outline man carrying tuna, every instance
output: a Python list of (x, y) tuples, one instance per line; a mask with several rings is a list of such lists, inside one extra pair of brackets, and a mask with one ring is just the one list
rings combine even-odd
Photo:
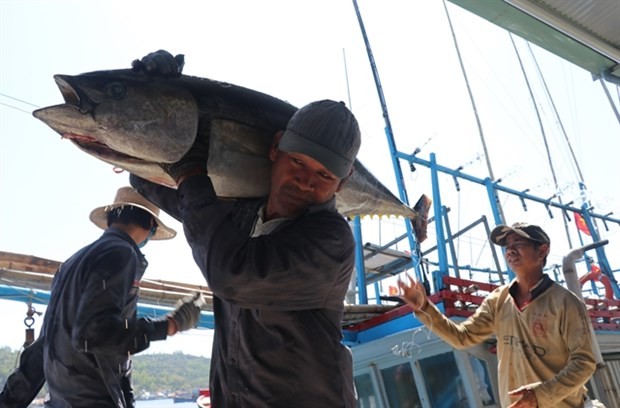
[[(210, 375), (211, 401), (217, 407), (356, 407), (351, 351), (342, 344), (341, 324), (344, 301), (354, 266), (354, 241), (349, 224), (335, 208), (335, 196), (352, 173), (352, 166), (362, 141), (355, 116), (340, 102), (323, 100), (308, 104), (295, 113), (284, 130), (274, 136), (269, 152), (272, 164), (269, 196), (257, 199), (218, 199), (207, 171), (208, 143), (200, 139), (180, 161), (160, 166), (177, 182), (177, 190), (150, 182), (132, 174), (129, 182), (142, 194), (172, 216), (181, 221), (195, 260), (214, 295), (215, 332)], [(163, 50), (144, 57), (134, 68), (152, 75), (173, 76), (181, 72), (181, 61)]]

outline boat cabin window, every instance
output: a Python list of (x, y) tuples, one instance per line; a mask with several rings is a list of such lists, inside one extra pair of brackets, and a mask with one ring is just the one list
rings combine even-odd
[(472, 355), (469, 355), (471, 367), (473, 373), (475, 390), (480, 398), (483, 407), (495, 406), (497, 404), (493, 395), (492, 383), (486, 361), (479, 359)]
[(411, 364), (409, 362), (389, 367), (381, 370), (381, 374), (383, 381), (387, 398), (390, 407), (415, 408), (421, 408), (422, 406), (415, 382)]
[(424, 379), (428, 397), (431, 407), (449, 407), (462, 408), (469, 407), (468, 399), (463, 385), (463, 381), (452, 352), (448, 352), (419, 360), (419, 365)]
[(358, 400), (357, 405), (358, 408), (375, 408), (379, 407), (378, 401), (374, 391), (371, 377), (369, 373), (366, 373), (361, 375), (355, 376), (355, 385), (357, 393)]

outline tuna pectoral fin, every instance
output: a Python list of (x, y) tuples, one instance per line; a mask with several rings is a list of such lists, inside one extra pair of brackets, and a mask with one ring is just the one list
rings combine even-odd
[[(271, 162), (268, 157), (269, 148), (273, 135), (258, 128), (230, 120), (222, 119), (213, 119), (208, 122), (202, 122), (196, 138), (209, 138), (209, 156), (207, 164), (209, 173), (218, 197), (265, 197), (269, 191)], [(156, 162), (144, 160), (124, 154), (118, 152), (101, 143), (72, 139), (71, 141), (79, 148), (90, 155), (116, 167), (127, 171), (158, 184), (175, 188), (176, 184), (162, 169)]]
[(416, 239), (420, 243), (426, 240), (427, 236), (428, 216), (432, 201), (431, 199), (424, 194), (423, 193), (412, 209), (419, 214), (412, 221), (412, 225)]
[(219, 197), (264, 197), (269, 193), (271, 164), (268, 155), (270, 145), (274, 135), (267, 131), (256, 127), (225, 119), (212, 119), (210, 128), (208, 170), (216, 192)]

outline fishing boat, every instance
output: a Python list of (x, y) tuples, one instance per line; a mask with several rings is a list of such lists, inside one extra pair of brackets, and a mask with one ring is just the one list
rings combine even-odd
[[(542, 220), (542, 226), (553, 230), (554, 256), (546, 271), (552, 278), (579, 292), (589, 308), (599, 358), (597, 372), (587, 384), (591, 397), (602, 401), (609, 407), (620, 406), (620, 293), (617, 282), (618, 268), (614, 269), (606, 252), (607, 238), (620, 229), (620, 218), (592, 207), (583, 177), (576, 177), (577, 193), (571, 196), (558, 183), (550, 182), (546, 195), (535, 193), (536, 186), (509, 186), (510, 177), (495, 177), (484, 135), (480, 132), (482, 156), (473, 163), (445, 162), (439, 150), (428, 153), (428, 145), (398, 147), (378, 72), (359, 8), (353, 1), (365, 42), (379, 97), (389, 151), (400, 199), (408, 205), (408, 191), (426, 191), (433, 201), (427, 241), (419, 242), (407, 220), (351, 219), (351, 225), (357, 244), (356, 278), (348, 297), (343, 321), (344, 341), (352, 350), (358, 406), (365, 408), (386, 407), (499, 407), (497, 376), (496, 340), (492, 338), (480, 345), (466, 350), (455, 350), (425, 328), (399, 300), (396, 282), (407, 274), (425, 282), (432, 300), (449, 318), (459, 321), (472, 314), (487, 293), (513, 278), (512, 273), (502, 261), (501, 253), (487, 239), (493, 225), (520, 220)], [(451, 5), (457, 5), (591, 72), (606, 92), (606, 86), (620, 83), (620, 41), (613, 19), (613, 4), (604, 2), (590, 4), (587, 10), (574, 2), (522, 0), (489, 0), (485, 2), (466, 0), (450, 0)], [(30, 304), (47, 303), (52, 278), (59, 265), (58, 261), (9, 252), (0, 252), (0, 293)], [(212, 295), (207, 286), (146, 279), (141, 282), (139, 314), (166, 314), (178, 299), (196, 291), (202, 292), (208, 302), (198, 327), (213, 328)], [(464, 205), (479, 212), (462, 220), (460, 210)], [(467, 70), (456, 63), (454, 75), (461, 75), (467, 85)], [(563, 266), (577, 269), (578, 279), (566, 275)], [(474, 106), (476, 98), (468, 84), (469, 96)], [(475, 116), (475, 106), (471, 115), (481, 128), (481, 118)]]
[[(492, 338), (477, 346), (463, 350), (455, 350), (415, 319), (409, 306), (398, 304), (396, 282), (406, 272), (424, 282), (431, 299), (450, 320), (461, 321), (471, 315), (490, 291), (513, 278), (512, 272), (500, 262), (501, 256), (487, 238), (493, 226), (528, 219), (542, 219), (541, 225), (554, 231), (566, 231), (567, 244), (558, 264), (547, 265), (546, 273), (584, 299), (591, 317), (598, 369), (587, 385), (590, 397), (610, 406), (620, 406), (620, 291), (615, 277), (619, 271), (611, 267), (605, 251), (606, 240), (600, 235), (620, 226), (620, 219), (596, 212), (587, 198), (585, 183), (579, 171), (578, 184), (583, 193), (582, 198), (566, 199), (570, 196), (559, 191), (553, 160), (547, 155), (556, 190), (551, 195), (539, 197), (528, 189), (511, 188), (494, 176), (480, 121), (476, 115), (488, 173), (481, 178), (468, 173), (464, 165), (449, 167), (434, 152), (424, 159), (419, 148), (408, 154), (396, 147), (381, 83), (359, 8), (354, 2), (381, 103), (387, 137), (401, 199), (407, 203), (407, 188), (399, 161), (408, 165), (411, 172), (425, 173), (431, 181), (434, 217), (428, 221), (436, 233), (423, 246), (412, 237), (408, 227), (384, 244), (367, 243), (359, 246), (359, 258), (364, 260), (364, 272), (357, 275), (358, 298), (369, 301), (374, 288), (375, 316), (345, 325), (345, 341), (353, 348), (354, 372), (359, 407), (498, 407), (496, 339)], [(602, 3), (586, 10), (576, 2), (532, 1), (494, 1), (484, 2), (453, 0), (452, 2), (510, 31), (520, 36), (590, 71), (603, 84), (619, 84), (620, 37), (614, 23), (605, 17), (618, 12)], [(482, 209), (478, 218), (474, 217), (462, 227), (443, 195), (449, 185), (458, 193), (466, 183), (478, 188), (476, 208)], [(459, 245), (466, 236), (477, 236), (480, 250), (475, 253), (476, 261), (463, 262)], [(460, 67), (476, 114), (475, 99), (467, 78), (467, 71), (459, 54)], [(535, 110), (539, 106), (523, 71)], [(355, 224), (358, 242), (362, 242), (361, 228)], [(546, 147), (545, 127), (541, 124), (540, 130)], [(489, 211), (484, 211), (483, 201), (487, 201)], [(537, 209), (543, 216), (531, 214)], [(512, 199), (509, 216), (505, 215)], [(452, 29), (458, 54), (458, 43)], [(611, 103), (617, 117), (617, 108)]]
[(197, 397), (190, 396), (186, 396), (180, 395), (181, 396), (177, 396), (173, 397), (173, 403), (178, 403), (195, 402), (197, 398)]
[(196, 389), (190, 392), (184, 393), (177, 393), (177, 394), (173, 396), (173, 403), (178, 403), (197, 402), (198, 399), (201, 394), (200, 395), (200, 390)]
[(207, 408), (211, 407), (210, 390), (208, 389), (200, 389), (198, 398), (197, 398), (196, 402), (198, 406), (198, 408)]

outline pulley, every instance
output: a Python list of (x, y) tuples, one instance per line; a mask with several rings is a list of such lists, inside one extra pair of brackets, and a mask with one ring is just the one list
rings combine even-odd
[(35, 338), (34, 330), (32, 327), (35, 321), (34, 316), (36, 314), (41, 315), (41, 313), (36, 311), (30, 302), (28, 304), (27, 317), (23, 320), (26, 327), (25, 332), (25, 341), (23, 347), (27, 347), (34, 342)]

